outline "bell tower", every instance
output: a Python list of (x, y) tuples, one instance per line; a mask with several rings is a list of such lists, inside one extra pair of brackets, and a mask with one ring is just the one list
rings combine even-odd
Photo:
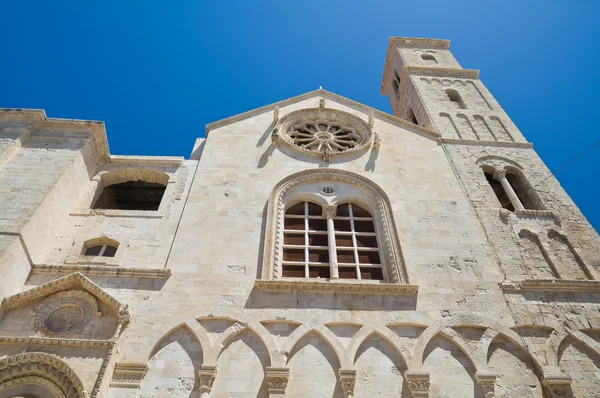
[(444, 139), (450, 139), (489, 142), (527, 142), (479, 78), (479, 71), (463, 69), (449, 50), (450, 41), (446, 40), (393, 37), (389, 41), (381, 92), (387, 96), (390, 102), (394, 115), (419, 125), (439, 131)]

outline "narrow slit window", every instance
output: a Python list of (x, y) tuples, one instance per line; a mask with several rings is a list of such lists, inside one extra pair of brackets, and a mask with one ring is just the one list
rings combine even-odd
[(422, 60), (425, 61), (426, 64), (437, 64), (438, 62), (434, 55), (430, 54), (422, 54), (421, 57)]
[(408, 113), (409, 121), (414, 124), (419, 125), (419, 123), (413, 110), (411, 109), (413, 108), (409, 108), (409, 109)]
[(392, 83), (393, 89), (395, 94), (397, 95), (399, 91), (400, 85), (400, 77), (397, 71), (394, 71), (394, 75)]

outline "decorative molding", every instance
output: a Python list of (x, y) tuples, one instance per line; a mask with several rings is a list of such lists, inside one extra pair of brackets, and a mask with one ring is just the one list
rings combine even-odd
[(571, 387), (572, 379), (568, 374), (562, 373), (557, 373), (555, 374), (547, 374), (542, 377), (542, 383), (551, 393), (552, 398), (572, 397)]
[(70, 290), (74, 287), (81, 287), (98, 299), (105, 303), (109, 307), (118, 313), (119, 322), (121, 325), (129, 320), (130, 316), (128, 306), (124, 305), (107, 293), (101, 288), (80, 273), (76, 272), (67, 276), (63, 277), (9, 297), (4, 298), (0, 307), (5, 314), (9, 310), (13, 309), (44, 298), (54, 293), (66, 290)]
[(199, 389), (200, 393), (210, 392), (212, 388), (213, 383), (217, 375), (217, 366), (212, 366), (202, 365), (198, 371)]
[(147, 363), (117, 363), (115, 366), (111, 383), (110, 386), (128, 387), (135, 388), (139, 387), (148, 369)]
[(380, 237), (382, 245), (381, 254), (385, 256), (389, 281), (391, 283), (409, 283), (408, 276), (397, 233), (391, 205), (384, 191), (370, 180), (358, 174), (338, 169), (311, 169), (292, 174), (281, 181), (273, 190), (268, 204), (267, 225), (264, 248), (262, 275), (263, 280), (279, 279), (281, 238), (283, 234), (283, 215), (285, 205), (283, 201), (285, 194), (298, 185), (324, 181), (331, 182), (339, 182), (353, 186), (359, 189), (376, 204), (374, 217), (378, 218), (382, 233)]
[(65, 397), (72, 398), (87, 398), (88, 395), (82, 382), (70, 366), (60, 359), (52, 355), (39, 352), (29, 352), (31, 353), (20, 354), (4, 358), (0, 360), (0, 392), (7, 389), (29, 384), (31, 377), (44, 379), (48, 382), (48, 386), (52, 386), (54, 390), (59, 390)]
[(499, 141), (472, 140), (464, 139), (458, 139), (438, 137), (438, 143), (449, 144), (454, 144), (465, 145), (474, 146), (472, 145), (481, 146), (499, 147), (514, 148), (524, 148), (529, 149), (533, 148), (533, 144), (528, 142), (521, 142)]
[(78, 208), (69, 213), (70, 216), (81, 216), (83, 217), (100, 216), (112, 217), (129, 218), (159, 219), (164, 217), (165, 214), (164, 211), (159, 210), (155, 211), (147, 210), (126, 210), (104, 209), (96, 209)]
[(346, 282), (328, 281), (315, 281), (307, 279), (295, 279), (293, 280), (255, 280), (254, 286), (260, 291), (277, 293), (282, 292), (315, 293), (361, 294), (394, 295), (414, 295), (418, 293), (418, 285), (410, 285), (383, 283), (370, 283), (351, 281)]
[(561, 226), (561, 219), (557, 214), (550, 210), (539, 210), (524, 209), (520, 210), (516, 210), (512, 213), (518, 218), (527, 219), (552, 219), (557, 225)]
[(69, 275), (75, 273), (80, 273), (86, 276), (93, 276), (131, 278), (166, 279), (171, 276), (171, 270), (166, 268), (148, 268), (126, 267), (119, 267), (92, 265), (71, 265), (49, 264), (33, 264), (31, 271), (32, 275), (38, 274)]
[(446, 77), (458, 78), (467, 79), (479, 79), (479, 71), (477, 70), (460, 69), (448, 68), (426, 67), (420, 66), (404, 66), (403, 69), (402, 74), (408, 74), (409, 76), (413, 76)]
[[(368, 124), (360, 118), (349, 113), (334, 109), (324, 108), (324, 98), (321, 98), (323, 105), (318, 108), (307, 108), (291, 112), (279, 119), (276, 129), (281, 142), (286, 143), (288, 147), (303, 154), (313, 156), (321, 156), (323, 160), (329, 162), (332, 157), (336, 158), (342, 156), (358, 152), (368, 147), (372, 140), (372, 130)], [(343, 138), (337, 138), (340, 133)]]
[(339, 369), (339, 378), (342, 390), (345, 397), (354, 397), (354, 392), (356, 380), (356, 370), (349, 370)]
[(112, 348), (116, 344), (114, 340), (103, 340), (81, 339), (56, 338), (42, 337), (24, 337), (4, 336), (0, 336), (0, 345), (16, 345), (39, 346), (61, 346), (72, 347), (95, 348)]
[(289, 380), (289, 376), (290, 372), (288, 368), (266, 367), (265, 374), (269, 394), (284, 394)]
[(430, 373), (427, 371), (407, 371), (403, 374), (413, 398), (425, 398), (429, 397), (430, 379)]
[(503, 291), (545, 291), (549, 292), (553, 291), (562, 292), (587, 293), (600, 293), (600, 281), (592, 280), (570, 280), (552, 279), (548, 280), (536, 279), (527, 279), (529, 280), (515, 281), (506, 281), (501, 283), (500, 285)]
[(412, 48), (435, 49), (441, 49), (445, 50), (449, 49), (450, 45), (450, 40), (442, 39), (421, 38), (405, 37), (390, 37), (389, 42), (398, 47), (405, 48)]

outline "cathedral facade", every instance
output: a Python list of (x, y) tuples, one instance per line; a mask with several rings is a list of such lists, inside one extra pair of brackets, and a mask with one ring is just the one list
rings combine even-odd
[(47, 118), (40, 110), (1, 109), (0, 119), (0, 398), (89, 398), (404, 397), (475, 398), (508, 397), (600, 397), (600, 238), (479, 78), (479, 71), (463, 69), (449, 50), (449, 41), (393, 37), (389, 41), (381, 88), (391, 103), (391, 115), (321, 89), (206, 125), (206, 138), (198, 139), (189, 158), (110, 155), (102, 122)]

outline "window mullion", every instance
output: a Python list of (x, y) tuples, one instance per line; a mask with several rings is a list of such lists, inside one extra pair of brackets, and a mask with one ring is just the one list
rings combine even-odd
[(104, 253), (106, 248), (107, 248), (107, 245), (105, 244), (103, 245), (102, 246), (102, 247), (98, 255), (99, 256), (103, 256)]
[(308, 230), (309, 232), (308, 202), (304, 202), (304, 228), (305, 240), (304, 244), (305, 258), (305, 278), (309, 278), (309, 237)]
[(361, 280), (361, 275), (359, 263), (359, 259), (357, 247), (356, 233), (355, 230), (353, 212), (352, 208), (352, 204), (348, 204), (349, 210), (350, 222), (352, 242), (355, 262), (357, 279)]

